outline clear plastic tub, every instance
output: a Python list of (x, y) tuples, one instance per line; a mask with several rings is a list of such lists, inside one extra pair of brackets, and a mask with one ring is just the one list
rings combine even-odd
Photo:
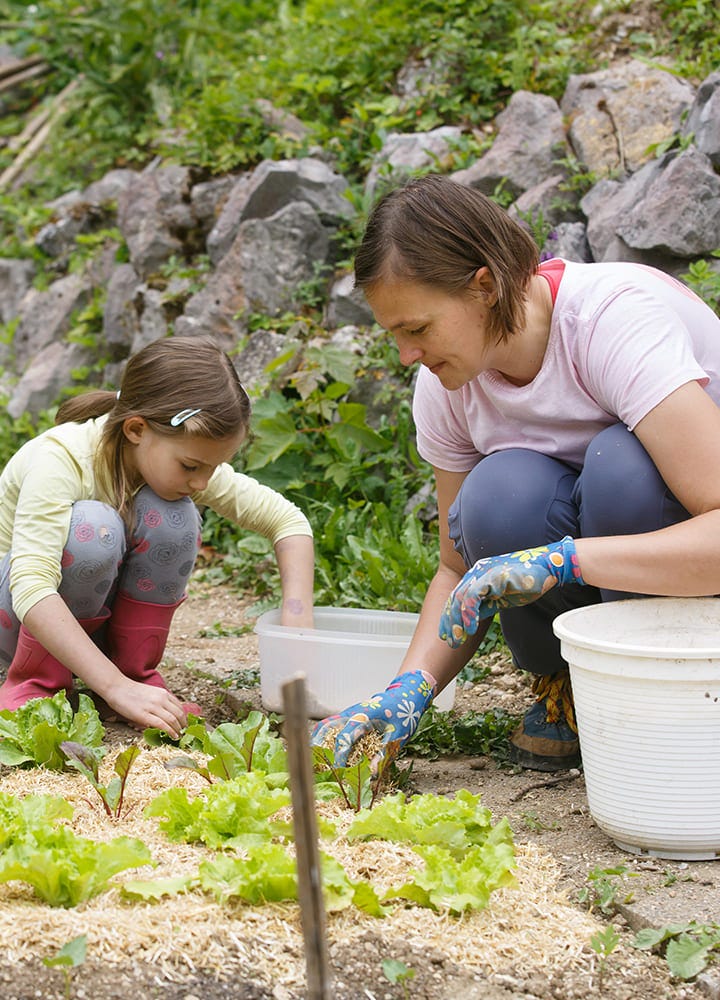
[[(354, 608), (319, 607), (314, 609), (315, 629), (296, 629), (280, 625), (280, 613), (277, 608), (267, 612), (258, 619), (255, 630), (259, 638), (261, 693), (263, 706), (270, 711), (283, 712), (281, 685), (299, 673), (305, 674), (308, 714), (319, 719), (335, 713), (384, 689), (397, 673), (418, 621), (418, 614)], [(455, 695), (455, 679), (435, 699), (434, 706), (446, 712), (453, 707)]]
[(623, 850), (670, 859), (709, 860), (720, 856), (720, 598), (654, 598), (613, 602), (572, 610), (557, 617), (553, 626), (570, 669), (589, 807), (596, 824)]

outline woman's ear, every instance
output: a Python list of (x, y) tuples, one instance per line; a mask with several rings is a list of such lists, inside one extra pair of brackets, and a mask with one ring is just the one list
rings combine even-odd
[(123, 423), (123, 432), (127, 440), (133, 444), (138, 444), (143, 434), (148, 428), (145, 419), (139, 416), (134, 416), (126, 419)]
[(485, 301), (488, 306), (492, 308), (496, 305), (498, 297), (494, 279), (488, 267), (482, 266), (476, 270), (471, 279), (469, 285), (471, 290)]

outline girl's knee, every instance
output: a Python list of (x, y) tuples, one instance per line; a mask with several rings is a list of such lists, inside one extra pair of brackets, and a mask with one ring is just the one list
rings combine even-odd
[(78, 558), (89, 558), (116, 566), (122, 558), (126, 550), (125, 528), (119, 513), (109, 505), (98, 501), (78, 501), (73, 506), (70, 525), (65, 547), (65, 556), (64, 563), (67, 564), (69, 555), (74, 560)]

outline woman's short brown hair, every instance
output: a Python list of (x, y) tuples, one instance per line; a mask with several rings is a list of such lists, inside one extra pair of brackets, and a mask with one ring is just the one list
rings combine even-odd
[(488, 197), (445, 176), (430, 174), (413, 180), (383, 196), (372, 211), (354, 261), (356, 286), (369, 291), (379, 281), (393, 279), (410, 280), (441, 288), (451, 294), (464, 291), (479, 268), (487, 267), (494, 281), (498, 301), (490, 311), (489, 334), (501, 341), (519, 330), (523, 322), (528, 285), (538, 266), (538, 249), (529, 232)]

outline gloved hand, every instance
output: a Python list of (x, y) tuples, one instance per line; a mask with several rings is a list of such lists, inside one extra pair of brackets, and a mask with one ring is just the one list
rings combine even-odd
[(320, 721), (311, 734), (311, 744), (322, 747), (329, 734), (338, 730), (334, 747), (335, 762), (337, 766), (346, 766), (348, 756), (354, 744), (365, 735), (375, 730), (380, 734), (383, 747), (394, 740), (404, 744), (415, 732), (421, 717), (433, 698), (436, 686), (435, 678), (425, 671), (418, 670), (398, 675), (384, 691), (374, 695), (366, 701), (357, 703), (337, 714)]
[(440, 621), (439, 634), (452, 648), (456, 648), (477, 631), (480, 620), (494, 615), (497, 611), (534, 602), (555, 586), (571, 583), (584, 584), (573, 539), (568, 535), (558, 542), (547, 545), (479, 560), (465, 575), (449, 597)]

